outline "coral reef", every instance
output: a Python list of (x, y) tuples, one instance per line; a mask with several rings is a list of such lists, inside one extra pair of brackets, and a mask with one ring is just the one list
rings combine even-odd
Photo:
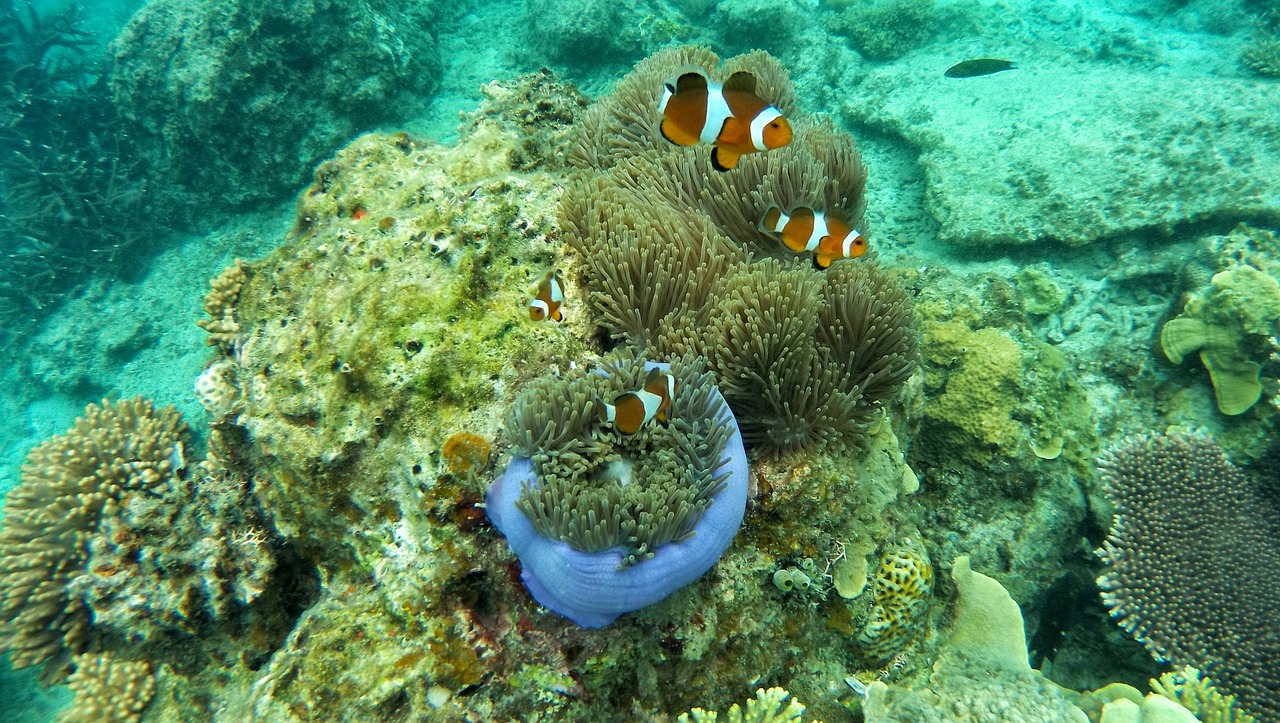
[(1203, 723), (1255, 723), (1256, 718), (1241, 711), (1235, 702), (1235, 696), (1222, 694), (1209, 678), (1205, 677), (1201, 671), (1191, 666), (1186, 666), (1179, 670), (1165, 673), (1157, 680), (1149, 681), (1153, 691), (1178, 703), (1189, 710)]
[(238, 259), (210, 282), (211, 289), (204, 299), (204, 310), (209, 318), (197, 320), (197, 325), (208, 333), (207, 343), (218, 348), (224, 353), (230, 353), (239, 339), (240, 328), (235, 318), (235, 306), (241, 289), (246, 281), (250, 266), (243, 261)]
[(93, 621), (89, 603), (70, 589), (70, 584), (83, 574), (93, 554), (95, 542), (109, 542), (103, 523), (113, 520), (136, 495), (163, 494), (164, 487), (187, 466), (182, 451), (189, 441), (187, 426), (173, 408), (156, 411), (148, 401), (135, 399), (89, 406), (72, 430), (33, 449), (23, 469), (23, 481), (6, 496), (4, 523), (0, 537), (0, 618), (3, 648), (11, 652), (15, 668), (49, 662), (56, 668), (66, 663), (66, 656), (80, 653), (88, 642)]
[(442, 69), (434, 37), (435, 9), (430, 3), (395, 2), (313, 3), (302, 6), (284, 2), (266, 2), (244, 8), (229, 0), (198, 5), (166, 0), (145, 5), (115, 40), (109, 82), (113, 104), (131, 123), (142, 144), (143, 157), (153, 158), (148, 176), (169, 190), (156, 201), (190, 216), (215, 208), (236, 208), (279, 197), (303, 182), (310, 168), (353, 134), (378, 123), (408, 117), (434, 90)]
[(54, 9), (34, 3), (6, 2), (0, 5), (0, 161), (0, 236), (5, 239), (6, 259), (0, 270), (0, 335), (21, 334), (95, 272), (120, 270), (119, 262), (140, 253), (139, 240), (158, 227), (160, 221), (150, 212), (137, 152), (112, 112), (102, 84), (95, 82), (101, 72), (95, 38), (86, 30), (81, 8), (74, 3)]
[(109, 654), (96, 655), (85, 653), (74, 657), (75, 669), (68, 678), (68, 685), (76, 695), (72, 705), (58, 716), (57, 723), (136, 723), (154, 694), (155, 682), (147, 662), (128, 662), (116, 660)]
[(1280, 626), (1280, 603), (1274, 595), (1280, 573), (1280, 550), (1276, 534), (1280, 520), (1280, 504), (1236, 468), (1216, 444), (1204, 437), (1179, 432), (1128, 438), (1099, 460), (1107, 497), (1117, 508), (1111, 530), (1099, 553), (1110, 569), (1098, 580), (1112, 617), (1160, 659), (1205, 670), (1225, 693), (1235, 696), (1244, 711), (1264, 719), (1280, 714), (1280, 680), (1273, 662), (1279, 652), (1271, 632)]
[(636, 435), (624, 435), (613, 429), (599, 430), (591, 410), (606, 399), (643, 387), (646, 370), (668, 367), (626, 356), (606, 360), (599, 373), (585, 370), (532, 385), (514, 403), (506, 434), (516, 452), (504, 476), (494, 483), (486, 494), (487, 512), (523, 564), (522, 578), (538, 602), (586, 627), (602, 627), (620, 615), (657, 602), (701, 576), (720, 558), (738, 530), (746, 506), (748, 479), (746, 456), (733, 416), (697, 360), (675, 359), (669, 366), (676, 390), (663, 426), (646, 425)]
[(1080, 723), (1087, 721), (1085, 714), (1068, 700), (1063, 691), (1030, 667), (1021, 610), (997, 580), (972, 570), (967, 557), (960, 557), (952, 565), (952, 577), (957, 593), (955, 616), (948, 638), (943, 644), (932, 667), (920, 680), (899, 685), (878, 681), (866, 686), (863, 710), (867, 723), (941, 723), (958, 719), (978, 722), (1017, 721), (1057, 721)]
[[(651, 350), (658, 359), (693, 351), (708, 360), (749, 444), (775, 453), (820, 445), (859, 446), (872, 422), (916, 368), (917, 340), (909, 297), (892, 276), (877, 265), (860, 260), (838, 263), (825, 274), (799, 266), (785, 247), (757, 227), (769, 205), (841, 210), (851, 224), (863, 220), (865, 172), (851, 139), (826, 122), (799, 117), (787, 75), (772, 57), (757, 53), (721, 61), (704, 48), (678, 48), (658, 53), (640, 64), (583, 119), (569, 162), (591, 170), (565, 192), (563, 220), (570, 244), (584, 257), (591, 304), (613, 337)], [(707, 148), (674, 146), (661, 138), (654, 113), (664, 78), (689, 65), (719, 76), (747, 69), (757, 77), (759, 93), (788, 115), (797, 131), (791, 145), (744, 158), (731, 174), (711, 171)]]
[(873, 61), (894, 60), (928, 43), (951, 18), (954, 13), (949, 7), (941, 7), (933, 0), (883, 0), (875, 3), (851, 3), (828, 19), (828, 27), (834, 34), (845, 36), (859, 53)]

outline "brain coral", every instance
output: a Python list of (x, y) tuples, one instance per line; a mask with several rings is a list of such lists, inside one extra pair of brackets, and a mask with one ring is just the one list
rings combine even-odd
[[(891, 400), (916, 367), (917, 337), (910, 299), (898, 281), (868, 259), (839, 262), (824, 274), (813, 269), (757, 226), (768, 206), (823, 208), (862, 228), (866, 172), (851, 138), (828, 122), (800, 115), (787, 74), (773, 57), (757, 52), (724, 61), (702, 48), (677, 48), (654, 54), (619, 82), (613, 94), (585, 112), (568, 160), (584, 171), (562, 199), (562, 220), (569, 242), (583, 258), (592, 306), (613, 338), (648, 348), (657, 359), (693, 352), (708, 360), (749, 444), (778, 452), (824, 443), (860, 445), (879, 404)], [(786, 113), (797, 131), (789, 146), (745, 157), (731, 173), (713, 172), (707, 147), (679, 147), (662, 140), (656, 110), (664, 79), (691, 65), (720, 78), (744, 69), (756, 75), (758, 93)]]
[(600, 373), (582, 370), (536, 382), (517, 399), (507, 422), (507, 434), (519, 454), (487, 492), (488, 512), (524, 565), (522, 577), (535, 599), (587, 628), (605, 626), (620, 615), (659, 601), (701, 576), (724, 553), (741, 523), (745, 509), (748, 481), (746, 458), (734, 418), (697, 360), (675, 359), (669, 367), (676, 382), (666, 425), (651, 423), (633, 437), (599, 427), (593, 409), (601, 400), (642, 387), (646, 369), (667, 367), (625, 356), (606, 362)]
[(148, 400), (134, 398), (113, 403), (91, 404), (69, 433), (52, 438), (32, 450), (22, 470), (22, 481), (6, 497), (4, 523), (0, 531), (0, 649), (11, 651), (14, 667), (24, 667), (82, 651), (94, 623), (87, 602), (69, 591), (69, 584), (86, 570), (91, 545), (103, 520), (116, 516), (132, 494), (162, 492), (170, 477), (186, 466), (183, 449), (189, 442), (187, 425), (173, 407), (155, 410)]
[(1110, 569), (1098, 579), (1103, 598), (1113, 617), (1160, 659), (1202, 669), (1224, 693), (1236, 695), (1243, 710), (1264, 720), (1280, 720), (1280, 634), (1280, 502), (1246, 477), (1212, 440), (1192, 434), (1170, 433), (1129, 438), (1103, 455), (1099, 461), (1107, 497), (1117, 508), (1110, 533), (1099, 553)]

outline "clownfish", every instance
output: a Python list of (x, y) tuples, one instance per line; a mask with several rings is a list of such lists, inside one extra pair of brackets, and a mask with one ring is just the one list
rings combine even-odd
[(722, 84), (710, 82), (705, 74), (696, 70), (691, 70), (664, 84), (659, 110), (664, 116), (660, 129), (664, 138), (677, 145), (714, 144), (711, 157), (713, 169), (723, 172), (735, 167), (741, 155), (785, 146), (792, 141), (792, 129), (780, 111), (756, 95), (756, 79), (753, 74), (743, 71), (735, 73)]
[(828, 268), (834, 260), (859, 257), (867, 251), (867, 239), (863, 234), (839, 218), (829, 217), (823, 212), (804, 207), (796, 208), (789, 215), (776, 206), (771, 206), (764, 215), (759, 225), (762, 231), (781, 234), (781, 239), (788, 248), (797, 253), (813, 250), (815, 266), (822, 269)]
[(648, 372), (642, 390), (625, 392), (615, 397), (612, 403), (599, 402), (599, 421), (605, 425), (611, 425), (619, 432), (626, 435), (636, 434), (643, 426), (656, 418), (659, 422), (666, 423), (666, 414), (675, 392), (675, 381), (673, 375), (655, 367)]
[(564, 301), (563, 282), (559, 269), (547, 273), (538, 285), (534, 299), (528, 301), (528, 309), (531, 320), (536, 321), (542, 321), (548, 317), (557, 322), (562, 321), (561, 307)]

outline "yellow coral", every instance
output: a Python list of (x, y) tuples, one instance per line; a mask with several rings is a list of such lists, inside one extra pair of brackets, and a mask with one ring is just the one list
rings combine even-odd
[(933, 363), (946, 365), (958, 363), (958, 367), (946, 377), (943, 392), (928, 406), (927, 415), (956, 427), (981, 445), (1012, 451), (1021, 429), (1011, 416), (1020, 396), (1022, 373), (1022, 356), (1017, 343), (1004, 332), (991, 328), (974, 331), (957, 322), (933, 322), (925, 325), (925, 353)]
[(932, 594), (934, 573), (932, 565), (922, 546), (909, 544), (888, 551), (883, 557), (877, 570), (873, 589), (875, 601), (870, 617), (858, 638), (870, 656), (877, 660), (889, 660), (922, 628)]

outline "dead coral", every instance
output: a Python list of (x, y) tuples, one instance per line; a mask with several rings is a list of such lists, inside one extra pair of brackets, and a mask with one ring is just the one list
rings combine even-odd
[(91, 405), (67, 434), (54, 437), (32, 450), (22, 471), (22, 482), (7, 496), (4, 523), (0, 536), (0, 648), (11, 651), (13, 664), (19, 668), (48, 661), (66, 652), (77, 653), (86, 644), (92, 620), (86, 601), (70, 593), (68, 584), (83, 571), (89, 559), (92, 536), (100, 533), (101, 520), (115, 517), (134, 495), (162, 494), (167, 482), (186, 466), (184, 451), (189, 430), (174, 407), (155, 410), (148, 400), (135, 398), (114, 403)]
[(57, 717), (57, 723), (136, 723), (154, 695), (155, 682), (148, 664), (142, 661), (130, 662), (116, 660), (108, 654), (96, 655), (85, 653), (75, 657), (75, 671), (69, 676), (68, 685), (76, 695), (72, 704)]

